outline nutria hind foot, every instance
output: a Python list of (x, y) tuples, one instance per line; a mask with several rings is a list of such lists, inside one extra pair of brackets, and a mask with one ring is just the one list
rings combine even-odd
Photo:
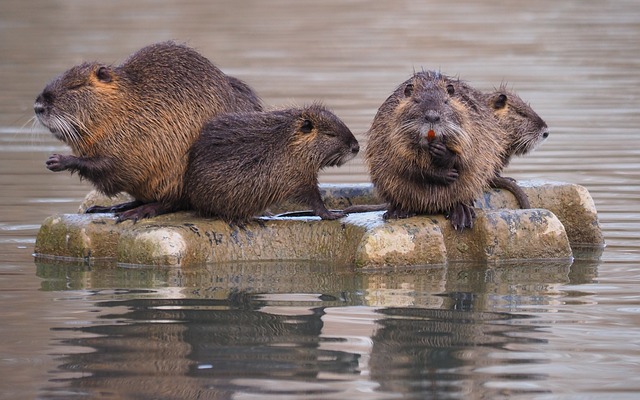
[(531, 206), (527, 195), (517, 183), (515, 179), (508, 177), (504, 177), (498, 175), (491, 179), (490, 184), (490, 188), (503, 189), (510, 191), (514, 196), (518, 202), (521, 209), (527, 209), (531, 208)]
[(325, 209), (326, 210), (319, 210), (314, 213), (321, 218), (323, 220), (335, 220), (341, 218), (345, 216), (345, 212), (338, 210), (334, 210), (330, 211)]
[(85, 210), (85, 213), (119, 213), (133, 209), (144, 204), (142, 201), (134, 200), (134, 201), (122, 203), (116, 205), (110, 206), (99, 206), (95, 205), (90, 207)]
[(387, 220), (390, 219), (404, 219), (412, 217), (416, 215), (416, 213), (414, 212), (410, 212), (390, 207), (389, 208), (383, 215), (383, 219)]
[(473, 222), (476, 216), (475, 211), (471, 206), (462, 203), (458, 203), (451, 208), (445, 216), (448, 220), (449, 219), (453, 227), (457, 231), (461, 231), (465, 228), (471, 229), (473, 226)]
[(134, 223), (141, 219), (150, 218), (160, 215), (168, 213), (172, 211), (160, 203), (156, 202), (142, 204), (134, 208), (118, 213), (117, 216), (116, 223), (120, 223), (127, 220), (131, 220)]

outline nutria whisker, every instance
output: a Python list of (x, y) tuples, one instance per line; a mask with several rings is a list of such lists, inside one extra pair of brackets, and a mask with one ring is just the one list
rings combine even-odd
[(87, 130), (85, 126), (80, 119), (69, 113), (65, 112), (58, 116), (57, 115), (57, 120), (62, 126), (66, 136), (71, 142), (73, 148), (79, 149), (82, 145), (87, 137), (91, 137), (91, 132)]

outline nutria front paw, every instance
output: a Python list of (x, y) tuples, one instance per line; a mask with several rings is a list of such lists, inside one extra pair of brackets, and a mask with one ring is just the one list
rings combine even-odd
[(446, 182), (446, 184), (451, 184), (455, 182), (458, 179), (459, 175), (457, 169), (453, 168), (452, 169), (448, 171), (444, 177)]
[(445, 146), (445, 144), (439, 141), (434, 141), (429, 143), (429, 148), (428, 146), (429, 153), (433, 158), (442, 159), (448, 157), (448, 153), (451, 151)]
[(72, 156), (68, 156), (57, 154), (52, 154), (46, 162), (46, 167), (50, 170), (54, 172), (58, 172), (63, 171), (69, 169), (69, 167), (75, 163), (76, 157)]

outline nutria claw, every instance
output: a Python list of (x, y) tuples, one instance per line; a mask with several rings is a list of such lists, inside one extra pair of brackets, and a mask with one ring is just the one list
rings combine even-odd
[(445, 144), (440, 141), (432, 141), (431, 143), (430, 141), (428, 148), (429, 154), (433, 157), (437, 159), (441, 159), (447, 156), (448, 156), (448, 152), (450, 152), (445, 145)]
[(451, 184), (455, 182), (458, 179), (459, 175), (457, 169), (453, 168), (451, 170), (447, 171), (443, 178), (444, 178), (446, 184)]
[(134, 225), (139, 219), (150, 218), (164, 214), (170, 211), (163, 207), (161, 203), (154, 202), (152, 203), (147, 203), (123, 212), (117, 214), (116, 223), (120, 223), (129, 220), (133, 221)]
[(463, 231), (465, 227), (471, 229), (473, 226), (473, 222), (476, 216), (475, 211), (472, 207), (462, 203), (458, 203), (450, 210), (446, 216), (447, 219), (449, 219), (453, 227), (457, 231)]
[(119, 204), (112, 206), (101, 206), (95, 205), (90, 207), (85, 210), (85, 213), (121, 213), (135, 208), (140, 206), (144, 204), (143, 202), (139, 201), (130, 201), (132, 202), (127, 202)]
[(46, 168), (54, 172), (58, 172), (62, 171), (67, 170), (72, 163), (73, 156), (68, 156), (57, 154), (52, 154), (46, 162)]

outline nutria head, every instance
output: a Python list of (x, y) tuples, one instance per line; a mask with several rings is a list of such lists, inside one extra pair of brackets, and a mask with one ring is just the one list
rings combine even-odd
[(533, 150), (549, 136), (549, 130), (544, 120), (526, 103), (516, 94), (501, 87), (501, 88), (486, 95), (486, 101), (500, 125), (508, 135), (509, 148), (507, 149), (508, 156), (527, 154)]
[(113, 114), (110, 106), (119, 96), (116, 89), (119, 84), (119, 77), (111, 67), (96, 63), (84, 63), (70, 69), (49, 83), (36, 99), (34, 106), (34, 110), (39, 122), (49, 129), (55, 137), (69, 145), (74, 151), (80, 153), (92, 136), (99, 135), (97, 128), (104, 122), (109, 121)]
[(293, 129), (292, 147), (299, 148), (312, 159), (314, 164), (320, 169), (331, 166), (340, 166), (355, 157), (359, 151), (359, 144), (350, 130), (335, 114), (318, 104), (297, 109)]
[(93, 62), (74, 66), (49, 83), (36, 99), (34, 110), (39, 121), (59, 139), (70, 145), (76, 154), (103, 155), (116, 147), (123, 152), (127, 146), (135, 146), (146, 139), (165, 140), (178, 140), (188, 147), (205, 121), (220, 112), (243, 111), (260, 107), (259, 99), (244, 82), (228, 77), (207, 59), (189, 47), (171, 42), (163, 42), (147, 46), (134, 53), (121, 64), (114, 66)]
[(416, 73), (396, 89), (386, 103), (394, 108), (386, 111), (393, 113), (391, 120), (395, 122), (396, 126), (391, 128), (395, 134), (403, 137), (403, 143), (415, 149), (420, 148), (427, 149), (429, 140), (443, 140), (450, 148), (463, 148), (468, 146), (468, 136), (462, 127), (463, 121), (466, 117), (468, 107), (461, 101), (459, 96), (456, 92), (458, 82), (435, 71), (424, 71)]

